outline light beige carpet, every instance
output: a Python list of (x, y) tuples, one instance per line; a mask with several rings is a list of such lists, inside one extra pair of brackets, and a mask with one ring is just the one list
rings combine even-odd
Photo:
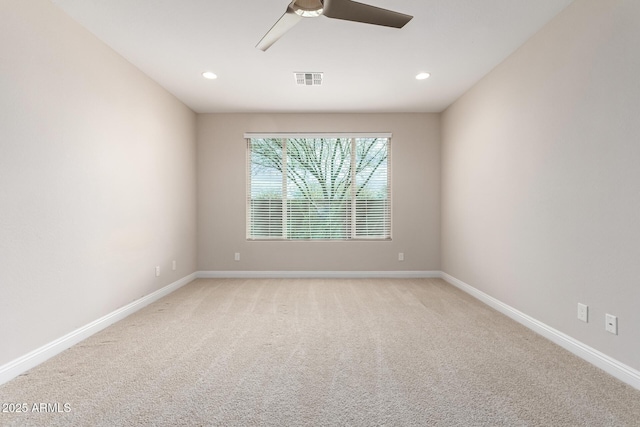
[[(640, 426), (640, 393), (440, 280), (418, 279), (388, 280), (240, 280), (197, 280), (1, 387), (0, 402), (28, 403), (29, 412), (16, 414), (0, 413), (0, 424), (19, 426), (136, 426), (140, 425), (231, 426), (632, 426)], [(31, 412), (33, 403), (58, 403), (58, 413)]]

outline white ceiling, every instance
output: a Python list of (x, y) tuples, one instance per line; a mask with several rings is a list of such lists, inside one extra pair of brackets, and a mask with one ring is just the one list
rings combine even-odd
[[(284, 12), (290, 0), (51, 0), (68, 14), (195, 111), (200, 113), (213, 112), (440, 112), (514, 51), (573, 0), (361, 0), (366, 3), (415, 16), (402, 30), (320, 17), (305, 19), (264, 53), (254, 47)], [(319, 87), (296, 86), (293, 75), (295, 71), (324, 71), (324, 84)], [(200, 74), (209, 69), (220, 77), (216, 80), (205, 80)], [(431, 72), (431, 78), (418, 82), (414, 76), (421, 71)]]

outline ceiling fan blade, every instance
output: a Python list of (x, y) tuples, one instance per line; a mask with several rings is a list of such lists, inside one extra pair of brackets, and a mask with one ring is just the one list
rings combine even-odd
[(286, 11), (282, 16), (264, 36), (256, 46), (260, 50), (265, 51), (288, 31), (300, 21), (302, 17), (295, 13), (290, 4)]
[(412, 16), (389, 10), (349, 0), (324, 0), (324, 8), (323, 15), (332, 18), (397, 28), (401, 28), (413, 18)]

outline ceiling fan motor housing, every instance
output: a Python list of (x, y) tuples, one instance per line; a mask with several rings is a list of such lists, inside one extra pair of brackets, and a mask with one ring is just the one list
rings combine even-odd
[(317, 17), (322, 15), (323, 9), (323, 4), (322, 0), (295, 0), (291, 3), (291, 7), (296, 14), (302, 17)]

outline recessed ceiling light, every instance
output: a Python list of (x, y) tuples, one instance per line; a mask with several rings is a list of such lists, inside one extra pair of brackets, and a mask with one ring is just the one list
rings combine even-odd
[(217, 77), (218, 76), (214, 73), (210, 71), (207, 71), (202, 73), (202, 76), (207, 79), (216, 79)]
[(422, 80), (426, 79), (430, 77), (430, 73), (424, 72), (422, 72), (416, 75), (416, 77), (417, 80)]

